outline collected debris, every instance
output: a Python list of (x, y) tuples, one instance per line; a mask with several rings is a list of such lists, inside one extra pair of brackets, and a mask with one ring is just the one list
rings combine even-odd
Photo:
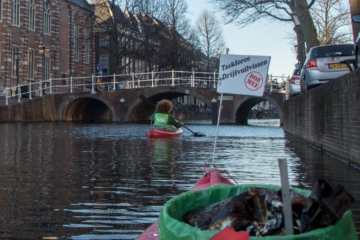
[[(251, 188), (246, 191), (217, 203), (212, 204), (194, 209), (187, 212), (183, 215), (183, 221), (193, 226), (205, 230), (220, 231), (227, 226), (234, 228), (235, 231), (248, 231), (250, 236), (285, 235), (284, 227), (283, 208), (281, 190), (276, 191), (267, 189), (257, 188)], [(315, 185), (309, 197), (291, 190), (291, 202), (293, 217), (294, 234), (298, 234), (334, 224), (351, 205), (354, 201), (353, 197), (342, 187), (339, 185), (332, 189), (324, 180), (318, 180)]]
[(315, 229), (320, 228), (326, 227), (335, 223), (352, 205), (355, 201), (353, 197), (340, 185), (338, 185), (333, 189), (329, 184), (322, 180), (318, 180), (314, 186), (312, 191), (304, 208), (301, 217), (301, 232), (307, 232)]

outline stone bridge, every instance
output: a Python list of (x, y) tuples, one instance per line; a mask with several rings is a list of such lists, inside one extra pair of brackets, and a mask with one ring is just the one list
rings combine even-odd
[[(96, 91), (95, 93), (85, 92), (46, 94), (41, 97), (35, 97), (31, 99), (22, 98), (20, 103), (16, 102), (6, 106), (0, 105), (0, 121), (62, 121), (129, 122), (134, 122), (147, 121), (148, 117), (154, 110), (154, 106), (148, 104), (142, 101), (138, 96), (143, 95), (149, 99), (153, 103), (165, 98), (170, 100), (188, 95), (198, 99), (204, 102), (213, 109), (218, 107), (220, 96), (214, 88), (202, 88), (178, 86), (174, 87), (165, 86), (163, 87)], [(253, 106), (263, 101), (268, 101), (276, 107), (282, 125), (283, 119), (283, 114), (282, 107), (285, 100), (285, 95), (281, 93), (266, 93), (261, 97), (224, 94), (220, 123), (224, 123), (247, 124), (248, 115)], [(212, 113), (188, 112), (184, 112), (180, 113), (175, 111), (175, 115), (180, 121), (193, 120), (210, 120), (217, 121), (217, 111), (212, 111)]]

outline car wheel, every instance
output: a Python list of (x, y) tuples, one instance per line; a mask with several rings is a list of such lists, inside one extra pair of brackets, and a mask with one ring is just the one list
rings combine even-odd
[(306, 79), (304, 78), (300, 80), (300, 87), (301, 93), (303, 93), (307, 91), (308, 89), (307, 88)]
[(360, 52), (358, 48), (356, 51), (356, 63), (358, 68), (360, 68)]

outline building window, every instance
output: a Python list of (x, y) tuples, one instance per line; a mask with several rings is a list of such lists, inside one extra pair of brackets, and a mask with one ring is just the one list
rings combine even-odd
[(135, 65), (134, 69), (134, 73), (140, 73), (139, 68), (139, 60), (137, 59), (134, 60)]
[(11, 70), (12, 68), (11, 75), (12, 77), (16, 77), (16, 67), (17, 69), (16, 61), (16, 57), (15, 59), (16, 54), (15, 53), (19, 52), (19, 48), (18, 46), (14, 46), (13, 44), (12, 49), (12, 66)]
[(121, 37), (119, 40), (119, 46), (120, 48), (123, 47), (123, 38), (125, 37)]
[(125, 72), (126, 74), (130, 74), (130, 58), (128, 57), (124, 58), (126, 59), (125, 62)]
[(31, 30), (35, 30), (35, 7), (34, 0), (30, 0), (29, 15), (29, 29)]
[(29, 49), (28, 52), (28, 78), (30, 79), (34, 79), (34, 51), (33, 49)]
[(141, 61), (139, 66), (140, 70), (140, 72), (145, 72), (146, 65), (144, 61)]
[(45, 79), (43, 80), (47, 80), (50, 79), (50, 57), (45, 57), (44, 62), (45, 63), (44, 70), (44, 77)]
[(79, 31), (78, 20), (76, 17), (74, 20), (74, 60), (78, 61), (79, 59)]
[(121, 70), (122, 68), (121, 73), (125, 73), (126, 69), (125, 71), (126, 62), (126, 58), (123, 56), (121, 60)]
[(89, 32), (86, 28), (85, 33), (85, 44), (84, 48), (85, 54), (84, 52), (85, 56), (85, 63), (89, 63), (89, 47), (90, 43), (89, 36)]
[(103, 66), (102, 67), (103, 73), (109, 73), (109, 55), (105, 54), (103, 54), (99, 56), (99, 65)]
[(44, 7), (44, 11), (43, 24), (43, 28), (44, 34), (46, 34), (50, 35), (51, 33), (51, 14), (50, 7), (48, 3), (49, 2), (45, 2)]
[(20, 26), (20, 4), (19, 0), (12, 0), (12, 23), (13, 25)]
[(109, 36), (100, 36), (100, 47), (109, 47)]
[(121, 42), (123, 48), (124, 47), (125, 47), (127, 43), (127, 40), (124, 36), (121, 40), (122, 44)]

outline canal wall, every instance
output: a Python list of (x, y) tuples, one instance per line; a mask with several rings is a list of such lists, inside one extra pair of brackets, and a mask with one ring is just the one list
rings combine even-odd
[(283, 108), (283, 128), (286, 133), (291, 135), (319, 148), (321, 150), (335, 156), (345, 160), (352, 165), (360, 166), (360, 69), (359, 69), (328, 83), (314, 88), (307, 92), (291, 98), (284, 103)]

